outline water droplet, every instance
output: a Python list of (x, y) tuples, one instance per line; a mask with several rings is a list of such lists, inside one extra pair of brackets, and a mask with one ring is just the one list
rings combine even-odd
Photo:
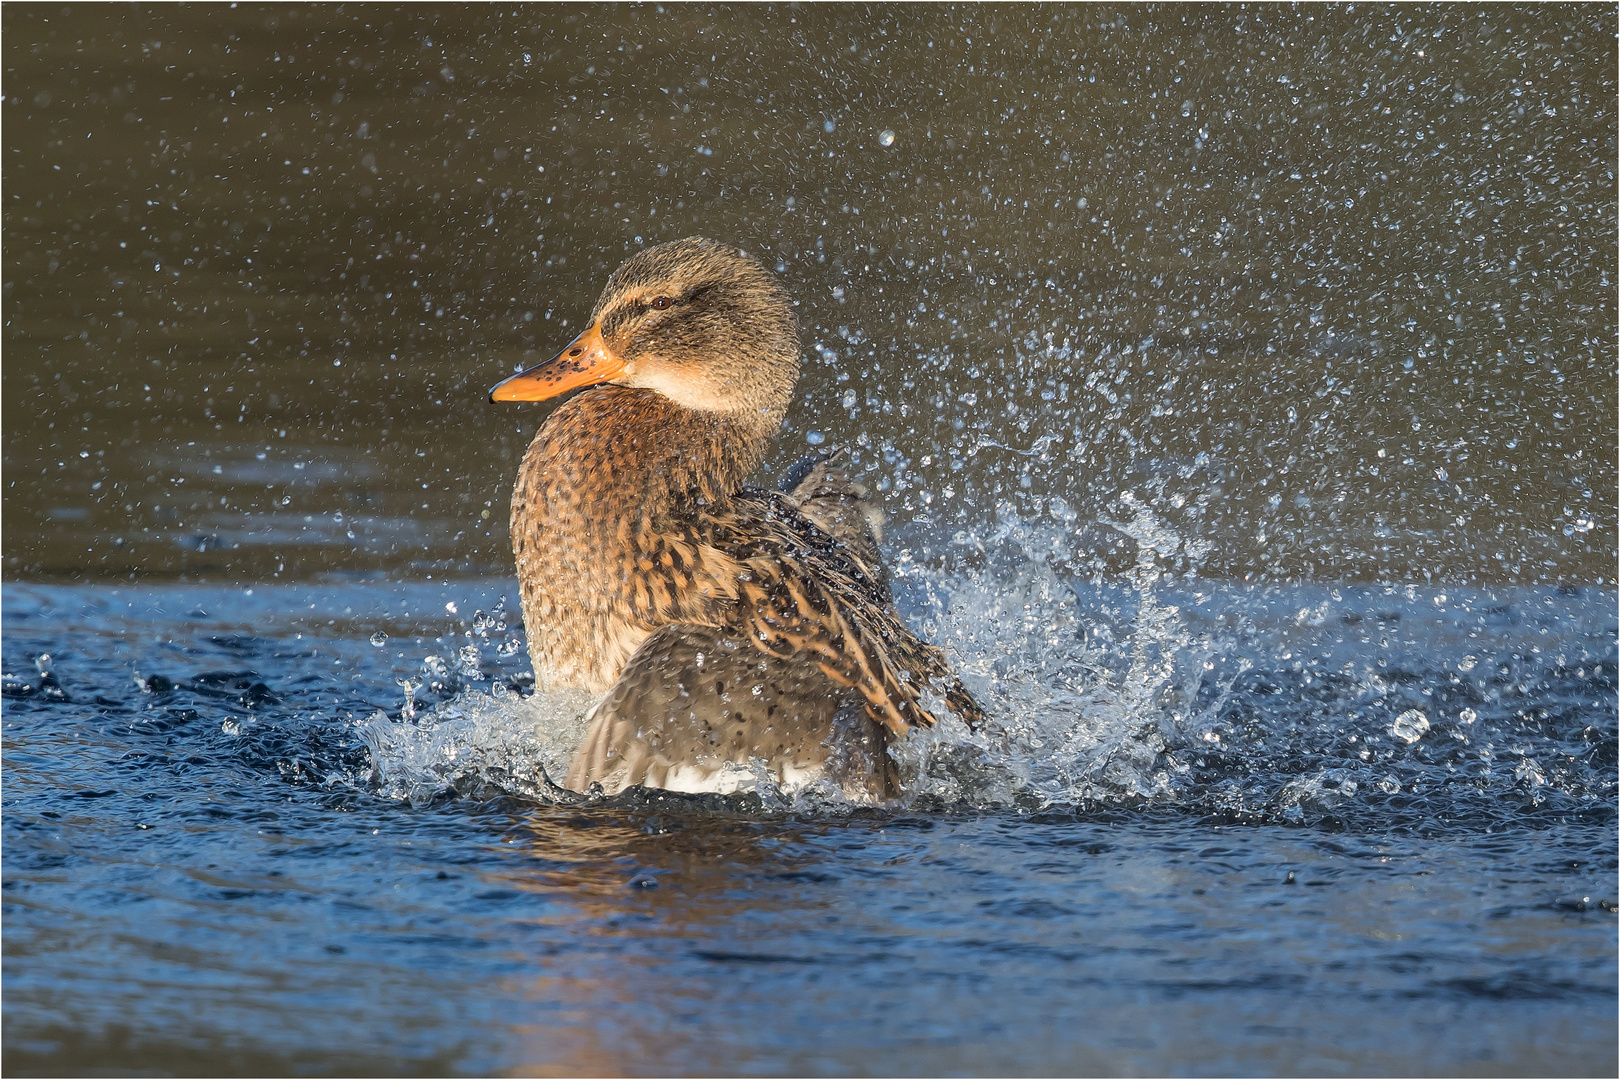
[(1540, 766), (1533, 758), (1523, 758), (1515, 768), (1514, 776), (1515, 782), (1524, 783), (1533, 788), (1537, 788), (1546, 784), (1546, 778)]
[(371, 645), (380, 648), (386, 645), (389, 636), (384, 632), (379, 630), (371, 635), (369, 639)]
[(1477, 713), (1471, 708), (1463, 708), (1459, 714), (1459, 720), (1466, 724), (1473, 724), (1477, 719)]
[(879, 133), (878, 140), (880, 145), (884, 147), (889, 147), (895, 142), (895, 134), (892, 130), (886, 129)]
[(1413, 744), (1420, 740), (1429, 729), (1429, 722), (1423, 711), (1412, 709), (1404, 712), (1396, 718), (1390, 729), (1392, 735), (1408, 744)]
[(1193, 104), (1190, 99), (1183, 102), (1181, 109), (1181, 115), (1184, 117), (1190, 117), (1193, 110)]
[(416, 718), (415, 695), (423, 684), (421, 679), (411, 677), (396, 680), (397, 684), (401, 687), (404, 694), (404, 702), (401, 712), (401, 719), (405, 721), (411, 721)]
[(820, 431), (812, 430), (807, 432), (805, 437), (807, 443), (813, 446), (819, 446), (825, 441), (825, 437)]

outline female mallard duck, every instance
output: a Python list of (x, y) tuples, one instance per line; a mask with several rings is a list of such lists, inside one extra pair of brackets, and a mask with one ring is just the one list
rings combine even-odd
[(606, 691), (565, 780), (576, 791), (598, 782), (610, 793), (635, 785), (687, 791), (716, 790), (727, 766), (762, 761), (778, 783), (797, 783), (825, 775), (853, 794), (890, 798), (897, 793), (888, 740), (936, 721), (918, 698), (931, 679), (939, 681), (949, 707), (975, 724), (984, 714), (949, 671), (941, 651), (914, 636), (895, 611), (860, 489), (829, 458), (802, 464), (783, 492), (744, 489), (781, 425), (799, 373), (800, 344), (793, 302), (757, 260), (725, 245), (695, 237), (642, 250), (612, 273), (585, 330), (556, 357), (504, 381), (491, 390), (491, 401), (538, 401), (590, 386), (557, 408), (543, 424), (523, 458), (512, 501), (511, 528), (529, 648), (539, 686)]

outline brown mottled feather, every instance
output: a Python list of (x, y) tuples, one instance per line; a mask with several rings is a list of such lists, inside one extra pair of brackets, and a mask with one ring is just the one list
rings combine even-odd
[(879, 548), (884, 514), (870, 499), (868, 490), (845, 471), (850, 457), (845, 449), (840, 448), (811, 456), (796, 464), (783, 479), (781, 487), (789, 503), (814, 525), (836, 542), (840, 550), (874, 585), (877, 593), (886, 600), (889, 595), (888, 577)]
[(727, 763), (748, 766), (760, 760), (778, 783), (819, 772), (854, 795), (893, 798), (899, 788), (893, 762), (886, 753), (889, 729), (869, 723), (852, 693), (829, 687), (818, 667), (802, 655), (779, 659), (722, 630), (689, 624), (670, 624), (649, 636), (596, 710), (585, 742), (576, 753), (565, 784), (582, 792), (594, 781), (615, 792), (631, 785), (697, 787), (694, 778), (718, 773)]
[(745, 631), (758, 649), (780, 656), (796, 653), (812, 654), (829, 679), (862, 695), (868, 717), (902, 736), (914, 725), (933, 726), (935, 719), (918, 700), (926, 682), (947, 672), (941, 652), (916, 638), (897, 615), (886, 593), (833, 539), (808, 521), (781, 494), (747, 492), (732, 500), (727, 512), (710, 516), (702, 525), (707, 545), (739, 564), (740, 593), (722, 625)]

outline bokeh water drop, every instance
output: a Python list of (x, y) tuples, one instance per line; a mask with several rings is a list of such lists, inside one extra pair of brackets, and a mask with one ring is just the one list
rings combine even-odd
[(1390, 733), (1396, 738), (1408, 744), (1416, 743), (1429, 731), (1430, 723), (1425, 713), (1417, 709), (1410, 709), (1397, 716), (1390, 727)]

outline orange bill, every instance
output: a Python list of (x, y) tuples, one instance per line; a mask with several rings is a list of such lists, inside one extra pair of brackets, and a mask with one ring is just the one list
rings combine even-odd
[(547, 400), (577, 388), (611, 380), (624, 373), (624, 362), (605, 345), (598, 325), (593, 324), (555, 357), (502, 381), (490, 390), (490, 402), (518, 402)]

